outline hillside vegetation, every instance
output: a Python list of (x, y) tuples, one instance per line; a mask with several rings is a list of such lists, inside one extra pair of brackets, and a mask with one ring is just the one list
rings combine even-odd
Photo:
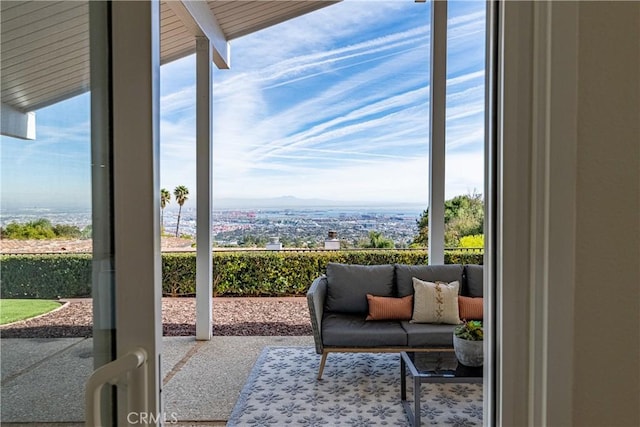
[(14, 239), (23, 240), (34, 239), (38, 240), (59, 238), (62, 239), (74, 239), (91, 238), (91, 225), (82, 229), (74, 225), (59, 224), (53, 225), (48, 219), (40, 218), (40, 219), (22, 224), (14, 222), (10, 223), (4, 227), (0, 227), (0, 236), (4, 239)]
[[(457, 196), (449, 200), (445, 201), (445, 247), (451, 248), (464, 247), (471, 247), (482, 248), (484, 241), (483, 233), (484, 219), (484, 203), (480, 194), (471, 194), (465, 195)], [(427, 208), (422, 214), (418, 222), (419, 234), (414, 239), (411, 247), (428, 247), (429, 211)]]

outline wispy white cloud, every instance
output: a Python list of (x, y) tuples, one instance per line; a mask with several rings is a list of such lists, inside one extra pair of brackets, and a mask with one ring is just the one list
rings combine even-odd
[[(344, 200), (371, 200), (426, 203), (428, 167), (429, 47), (429, 5), (403, 0), (348, 0), (232, 42), (232, 70), (214, 72), (214, 185), (217, 196), (260, 197), (289, 195)], [(484, 82), (484, 2), (451, 2), (448, 39), (447, 128), (447, 196), (482, 189)], [(14, 144), (2, 139), (3, 201), (7, 192), (56, 195), (55, 184), (85, 197), (90, 190), (89, 117), (68, 113), (75, 110), (89, 111), (89, 98), (85, 95), (38, 113), (39, 139)], [(192, 55), (161, 67), (161, 185), (171, 189), (178, 185), (187, 185), (192, 193), (191, 204), (195, 195), (195, 62)]]
[[(407, 47), (428, 39), (426, 29), (418, 27), (401, 33), (397, 33), (356, 44), (324, 51), (307, 54), (295, 57), (275, 63), (263, 69), (249, 73), (244, 73), (229, 79), (226, 83), (232, 84), (239, 80), (254, 79), (269, 84), (265, 89), (277, 87), (299, 79), (301, 74), (308, 73), (313, 76), (330, 72), (335, 69), (335, 64), (342, 63), (363, 57), (385, 53), (382, 57), (396, 55), (404, 51)], [(364, 60), (355, 64), (356, 66), (368, 61)], [(317, 72), (318, 67), (325, 71)], [(292, 79), (286, 82), (282, 79)]]
[(470, 72), (466, 74), (455, 77), (449, 78), (447, 80), (447, 88), (463, 83), (471, 81), (478, 81), (482, 82), (484, 78), (485, 74), (484, 70), (474, 72)]
[(191, 111), (191, 112), (195, 111), (196, 90), (196, 86), (194, 83), (174, 92), (171, 92), (161, 97), (160, 102), (161, 107), (160, 112), (163, 117), (168, 117), (174, 115), (179, 112)]
[[(287, 148), (292, 149), (299, 145), (311, 146), (319, 144), (352, 134), (365, 131), (371, 128), (385, 126), (393, 126), (402, 114), (407, 113), (401, 109), (409, 107), (417, 102), (426, 100), (427, 88), (421, 88), (366, 105), (362, 106), (343, 116), (333, 118), (281, 140), (275, 141), (273, 145), (277, 151)], [(261, 147), (257, 153), (272, 154), (270, 143)]]
[[(234, 55), (233, 64), (241, 68), (261, 68), (314, 51), (318, 52), (335, 47), (336, 43), (341, 43), (345, 40), (353, 41), (382, 23), (392, 17), (401, 17), (409, 11), (416, 9), (416, 5), (406, 1), (395, 1), (347, 0), (294, 19), (283, 24), (268, 28), (252, 35), (246, 36), (232, 41), (234, 52), (242, 52), (242, 55)], [(420, 9), (425, 10), (424, 5), (417, 5)]]
[[(215, 194), (220, 197), (273, 197), (288, 195), (346, 200), (369, 200), (426, 201), (428, 168), (429, 31), (427, 10), (421, 5), (405, 2), (351, 2), (347, 1), (273, 28), (233, 41), (233, 70), (214, 73), (214, 152)], [(483, 46), (480, 34), (484, 31), (484, 11), (477, 7), (474, 11), (449, 18), (450, 77), (447, 83), (447, 195), (482, 189), (482, 156), (484, 95)], [(193, 124), (180, 115), (193, 103), (194, 87), (192, 81), (165, 93), (162, 101), (171, 105), (163, 113), (163, 182), (195, 182), (195, 170), (178, 165), (195, 164), (195, 147), (192, 134), (184, 131), (184, 126)], [(164, 164), (172, 164), (171, 171), (164, 172)]]

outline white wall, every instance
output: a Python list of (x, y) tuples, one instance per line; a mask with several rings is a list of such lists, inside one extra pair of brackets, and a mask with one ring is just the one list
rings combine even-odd
[(640, 2), (581, 2), (579, 9), (578, 92), (578, 130), (576, 196), (576, 244), (574, 317), (575, 321), (573, 377), (573, 425), (578, 426), (640, 426)]
[[(496, 387), (496, 424), (507, 426), (572, 426), (587, 427), (640, 426), (640, 2), (505, 2), (500, 3), (502, 26), (500, 30), (501, 80), (498, 91), (497, 200), (496, 291), (495, 299), (496, 339), (495, 363)], [(495, 424), (488, 412), (489, 425)]]

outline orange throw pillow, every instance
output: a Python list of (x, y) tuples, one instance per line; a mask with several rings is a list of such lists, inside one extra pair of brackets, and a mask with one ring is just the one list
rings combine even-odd
[(462, 296), (458, 296), (459, 314), (460, 319), (469, 320), (483, 320), (483, 297), (475, 297), (477, 298)]
[(400, 298), (375, 296), (370, 294), (367, 294), (369, 313), (366, 320), (410, 320), (412, 316), (413, 304), (413, 295), (410, 295)]

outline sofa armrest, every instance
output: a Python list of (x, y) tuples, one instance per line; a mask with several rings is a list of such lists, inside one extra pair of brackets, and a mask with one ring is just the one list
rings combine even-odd
[(317, 354), (322, 354), (323, 350), (322, 335), (322, 321), (324, 312), (324, 308), (327, 290), (327, 278), (323, 275), (314, 280), (307, 293), (307, 299), (316, 349)]

